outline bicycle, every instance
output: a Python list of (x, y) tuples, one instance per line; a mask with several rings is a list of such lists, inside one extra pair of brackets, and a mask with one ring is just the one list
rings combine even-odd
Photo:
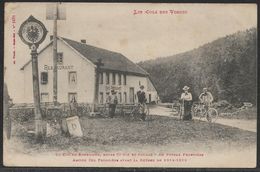
[(147, 119), (149, 115), (150, 111), (149, 112), (149, 107), (144, 103), (145, 104), (138, 103), (137, 106), (136, 105), (130, 113), (130, 116), (131, 120), (143, 120), (142, 117), (142, 113), (146, 114), (145, 115), (145, 119)]
[(171, 108), (172, 110), (172, 115), (174, 116), (178, 116), (180, 120), (182, 120), (184, 112), (184, 104), (183, 100), (182, 103), (180, 103), (176, 101), (174, 101)]
[(173, 102), (171, 106), (172, 115), (176, 116), (179, 115), (180, 115), (180, 113), (182, 105), (178, 102)]
[(214, 108), (212, 108), (210, 104), (208, 107), (208, 109), (206, 109), (206, 105), (201, 103), (197, 104), (195, 104), (192, 111), (193, 111), (193, 116), (195, 116), (199, 117), (199, 121), (200, 120), (205, 117), (206, 118), (208, 122), (214, 123), (217, 120), (218, 116), (218, 111)]

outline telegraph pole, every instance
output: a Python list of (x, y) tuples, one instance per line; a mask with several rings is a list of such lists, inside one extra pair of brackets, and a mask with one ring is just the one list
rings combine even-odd
[(54, 15), (53, 24), (53, 100), (55, 107), (57, 104), (57, 90), (58, 92), (57, 83), (58, 76), (57, 69), (57, 24), (58, 8), (57, 3), (55, 3)]
[(65, 8), (63, 8), (61, 3), (53, 3), (55, 4), (51, 4), (47, 5), (46, 12), (46, 19), (49, 20), (53, 20), (53, 99), (54, 105), (57, 105), (58, 93), (58, 80), (57, 61), (57, 20), (66, 20), (66, 12)]
[(100, 67), (105, 65), (104, 64), (104, 62), (103, 64), (101, 59), (97, 59), (99, 60), (94, 64), (96, 65), (95, 76), (95, 87), (94, 100), (92, 108), (92, 112), (96, 111), (95, 110), (95, 107), (98, 103), (99, 87), (99, 81)]

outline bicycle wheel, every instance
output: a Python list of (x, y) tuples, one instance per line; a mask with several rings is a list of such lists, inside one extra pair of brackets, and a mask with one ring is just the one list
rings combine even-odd
[(100, 110), (100, 112), (101, 116), (105, 117), (109, 117), (109, 113), (107, 109), (109, 108), (105, 107), (102, 107)]
[(132, 121), (136, 119), (139, 115), (139, 104), (138, 106), (134, 107), (130, 114), (130, 120), (132, 120)]
[(202, 117), (203, 119), (205, 112), (206, 114), (206, 112), (205, 108), (196, 108), (195, 110), (194, 108), (194, 113), (197, 118), (198, 116), (200, 121)]
[(148, 118), (150, 114), (149, 108), (146, 104), (145, 107), (145, 108), (144, 112), (147, 120), (151, 120), (149, 119)]
[(191, 111), (192, 113), (193, 118), (194, 117), (198, 117), (199, 115), (198, 107), (196, 106), (194, 107), (192, 107)]
[(192, 105), (191, 112), (193, 117), (197, 116), (196, 115), (195, 110), (196, 112), (197, 107), (193, 106)]
[(217, 120), (218, 116), (218, 111), (217, 110), (213, 108), (209, 108), (209, 110), (207, 112), (207, 119), (208, 121), (213, 123)]

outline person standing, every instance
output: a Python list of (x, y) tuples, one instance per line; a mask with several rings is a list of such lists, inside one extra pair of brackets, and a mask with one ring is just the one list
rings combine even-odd
[(146, 105), (146, 101), (147, 101), (144, 89), (144, 87), (142, 84), (140, 87), (140, 90), (137, 92), (138, 102), (141, 106), (142, 108), (141, 113), (142, 111), (141, 118), (144, 122), (146, 117), (145, 111)]
[(75, 95), (74, 95), (71, 99), (69, 106), (70, 106), (70, 116), (77, 116), (78, 114), (78, 104), (76, 100)]
[(108, 98), (110, 117), (113, 118), (115, 115), (116, 105), (118, 104), (118, 100), (116, 94), (117, 93), (113, 90), (111, 90), (111, 94)]
[(213, 96), (212, 95), (208, 90), (207, 88), (203, 88), (203, 92), (200, 94), (199, 99), (203, 105), (204, 105), (206, 110), (208, 110), (208, 109), (211, 104), (213, 100)]
[(185, 92), (181, 94), (181, 99), (183, 103), (184, 109), (183, 121), (184, 120), (191, 120), (192, 118), (191, 112), (192, 102), (192, 95), (189, 91), (189, 87), (188, 86), (184, 86), (183, 91)]

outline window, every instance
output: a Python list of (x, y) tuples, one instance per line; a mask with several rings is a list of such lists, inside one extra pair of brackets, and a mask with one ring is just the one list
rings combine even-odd
[(110, 73), (106, 72), (106, 84), (109, 84), (109, 74)]
[(69, 84), (73, 85), (77, 84), (77, 76), (76, 72), (69, 72)]
[(77, 103), (77, 93), (68, 93), (68, 100), (69, 102), (76, 101)]
[(110, 102), (109, 101), (109, 94), (111, 93), (107, 92), (106, 95), (106, 103)]
[(141, 81), (139, 81), (139, 87), (141, 85)]
[(41, 102), (49, 102), (49, 94), (47, 93), (41, 93)]
[(126, 84), (126, 74), (123, 75), (124, 81), (123, 80), (124, 84), (125, 86)]
[(115, 85), (115, 81), (116, 75), (115, 73), (112, 73), (112, 84)]
[(121, 85), (121, 74), (118, 74), (118, 84)]
[(127, 103), (127, 94), (128, 93), (124, 92), (124, 103)]
[(48, 73), (46, 72), (41, 72), (41, 84), (47, 84), (48, 82)]
[(104, 101), (103, 92), (100, 92), (100, 96), (99, 101), (100, 104), (103, 104)]
[(103, 84), (103, 73), (101, 73), (103, 72), (99, 73), (99, 84)]
[(122, 103), (122, 96), (121, 92), (118, 93), (119, 99), (119, 103)]
[(62, 52), (58, 52), (57, 55), (57, 64), (62, 65), (63, 63), (63, 53)]

